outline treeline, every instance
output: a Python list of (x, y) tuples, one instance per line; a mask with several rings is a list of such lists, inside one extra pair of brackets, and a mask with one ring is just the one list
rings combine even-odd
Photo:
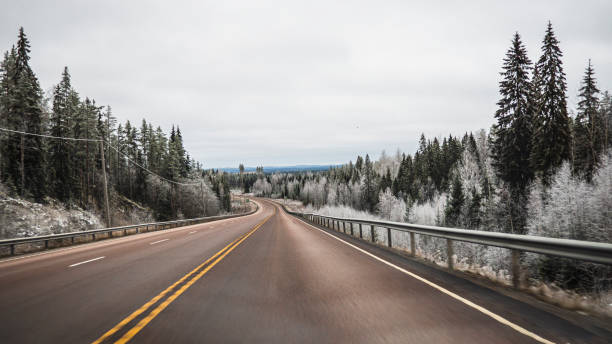
[[(427, 139), (423, 134), (414, 155), (398, 152), (392, 157), (384, 153), (376, 162), (367, 155), (327, 172), (262, 175), (253, 185), (253, 192), (268, 196), (296, 199), (315, 208), (341, 206), (367, 211), (389, 220), (521, 234), (545, 235), (573, 239), (612, 242), (609, 215), (612, 205), (610, 198), (610, 150), (612, 129), (612, 97), (608, 91), (601, 93), (597, 85), (593, 65), (588, 61), (582, 81), (574, 116), (570, 116), (567, 105), (566, 82), (559, 43), (549, 22), (542, 43), (540, 58), (533, 65), (519, 34), (515, 34), (503, 62), (499, 92), (498, 110), (494, 114), (497, 121), (488, 134), (484, 130), (457, 137)], [(594, 265), (544, 257), (536, 261), (534, 269), (544, 279), (565, 287), (593, 290), (596, 286), (610, 288), (610, 270)], [(571, 200), (575, 196), (589, 206), (588, 212)]]
[[(46, 99), (29, 62), (30, 44), (21, 27), (16, 45), (6, 52), (0, 68), (0, 128), (0, 180), (17, 195), (43, 203), (48, 197), (57, 199), (68, 205), (73, 204), (90, 209), (102, 209), (103, 191), (101, 180), (106, 169), (112, 201), (116, 205), (126, 198), (152, 208), (157, 219), (162, 220), (180, 217), (193, 217), (216, 214), (220, 210), (231, 211), (228, 180), (221, 174), (203, 171), (199, 163), (190, 158), (184, 147), (180, 128), (173, 126), (169, 136), (143, 119), (139, 127), (129, 122), (119, 123), (113, 115), (110, 106), (98, 106), (95, 100), (81, 97), (71, 84), (71, 77), (66, 66), (59, 82), (54, 88), (50, 99)], [(104, 151), (105, 168), (103, 168), (101, 151)]]

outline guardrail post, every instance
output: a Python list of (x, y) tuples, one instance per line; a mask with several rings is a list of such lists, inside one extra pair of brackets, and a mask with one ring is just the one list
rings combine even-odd
[(346, 234), (346, 222), (344, 221), (342, 221), (342, 228), (344, 233)]
[(520, 251), (518, 250), (512, 250), (512, 276), (513, 286), (518, 289), (522, 289), (522, 285), (521, 276), (522, 272), (520, 260)]
[(49, 240), (45, 240), (44, 243), (45, 249), (48, 249), (49, 247)]
[(360, 224), (359, 222), (359, 238), (362, 239), (363, 239), (362, 226), (361, 222)]
[(11, 244), (10, 247), (10, 253), (11, 255), (15, 255), (15, 244)]
[(72, 236), (71, 239), (71, 244), (74, 244), (74, 236)]
[(350, 222), (350, 230), (351, 236), (354, 236), (354, 233), (353, 222)]
[(127, 229), (123, 229), (123, 236), (126, 236), (127, 234)]
[(387, 232), (388, 246), (390, 248), (392, 248), (392, 243), (391, 232), (391, 228), (387, 228)]
[(453, 256), (454, 252), (453, 247), (453, 240), (449, 239), (447, 239), (447, 262), (448, 268), (449, 270), (453, 270), (454, 266), (453, 261)]
[(374, 244), (375, 242), (375, 226), (373, 225), (372, 224), (370, 229), (371, 231), (371, 240)]
[(410, 240), (411, 252), (411, 256), (416, 256), (416, 249), (415, 234), (412, 232), (410, 232)]

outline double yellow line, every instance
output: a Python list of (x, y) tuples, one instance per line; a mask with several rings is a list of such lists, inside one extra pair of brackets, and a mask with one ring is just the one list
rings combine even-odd
[[(209, 271), (227, 255), (271, 218), (276, 212), (276, 207), (274, 213), (262, 221), (251, 230), (236, 239), (194, 269), (157, 295), (105, 333), (91, 344), (99, 344), (113, 335), (133, 320), (145, 312), (153, 305), (172, 291), (175, 287), (188, 279), (195, 274), (195, 276), (188, 281), (180, 288), (150, 312), (147, 316), (142, 319), (119, 339), (114, 343), (126, 343), (130, 340), (170, 304), (198, 280)], [(196, 274), (202, 267), (207, 266), (203, 270)]]

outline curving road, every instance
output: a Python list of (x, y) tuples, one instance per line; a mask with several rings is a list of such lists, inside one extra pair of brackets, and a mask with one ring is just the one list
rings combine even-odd
[(248, 216), (98, 242), (0, 261), (0, 343), (203, 343), (207, 342), (416, 343), (609, 343), (612, 337), (606, 330), (591, 331), (531, 305), (508, 297), (455, 276), (358, 241), (345, 235), (314, 227), (285, 213), (274, 203), (259, 199), (259, 212)]

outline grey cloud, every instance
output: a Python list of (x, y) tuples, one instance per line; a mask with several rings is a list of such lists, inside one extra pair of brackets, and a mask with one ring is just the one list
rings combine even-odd
[(573, 106), (586, 61), (592, 57), (601, 90), (612, 88), (612, 27), (609, 23), (610, 1), (527, 1), (497, 2), (319, 1), (299, 2), (277, 1), (218, 1), (214, 2), (160, 1), (25, 1), (5, 3), (0, 14), (0, 49), (7, 50), (14, 43), (18, 27), (23, 24), (32, 42), (32, 63), (45, 89), (58, 82), (63, 65), (69, 65), (75, 86), (81, 95), (95, 98), (99, 104), (110, 104), (118, 118), (138, 123), (144, 117), (168, 130), (171, 124), (180, 124), (189, 152), (208, 167), (267, 164), (338, 163), (354, 159), (357, 154), (395, 151), (396, 147), (412, 153), (420, 135), (459, 135), (466, 131), (489, 127), (492, 123), (502, 60), (515, 30), (522, 34), (532, 61), (537, 59), (547, 20), (551, 20), (561, 42), (568, 81), (569, 105)]

